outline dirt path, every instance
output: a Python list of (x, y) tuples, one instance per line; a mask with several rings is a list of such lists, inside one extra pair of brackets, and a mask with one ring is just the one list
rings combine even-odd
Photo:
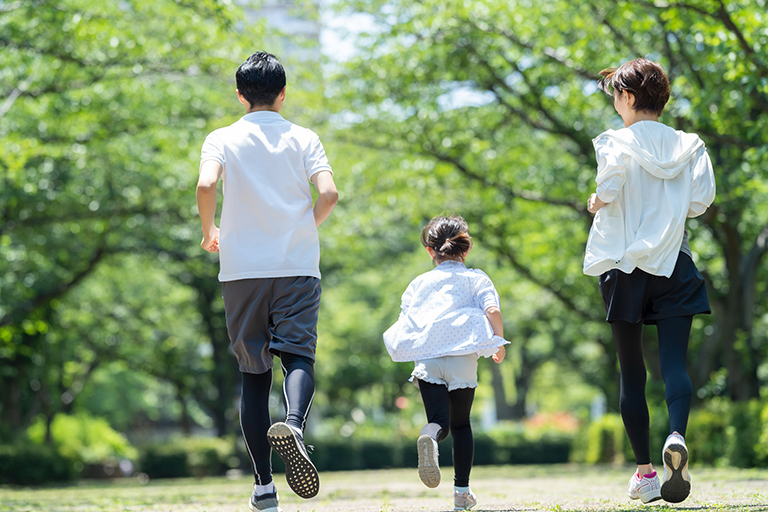
[[(478, 511), (620, 511), (666, 509), (705, 511), (710, 510), (720, 511), (731, 510), (749, 512), (768, 511), (768, 470), (693, 469), (693, 491), (691, 497), (681, 504), (669, 505), (659, 502), (655, 505), (644, 506), (626, 499), (626, 485), (633, 468), (562, 466), (523, 466), (477, 467), (473, 470), (471, 485), (478, 497)], [(0, 489), (0, 512), (39, 512), (43, 511), (80, 512), (122, 511), (127, 512), (247, 512), (251, 481), (244, 477), (237, 479), (212, 479), (156, 480), (143, 487), (130, 479), (111, 483), (85, 482), (77, 486), (28, 490)], [(321, 492), (315, 499), (301, 500), (290, 492), (283, 478), (276, 477), (283, 512), (397, 512), (401, 511), (440, 512), (453, 510), (451, 468), (443, 468), (443, 481), (437, 489), (428, 489), (420, 483), (415, 469), (326, 473), (321, 474)]]

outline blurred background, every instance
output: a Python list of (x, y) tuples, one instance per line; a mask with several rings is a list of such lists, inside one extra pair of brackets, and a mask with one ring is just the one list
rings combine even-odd
[[(415, 440), (425, 418), (417, 389), (406, 381), (413, 366), (390, 361), (380, 336), (399, 314), (400, 296), (410, 281), (433, 265), (418, 241), (422, 226), (437, 213), (455, 213), (466, 217), (475, 244), (466, 264), (485, 270), (500, 292), (508, 349), (503, 365), (481, 360), (479, 386), (473, 410), (477, 464), (568, 462), (617, 463), (634, 460), (618, 414), (619, 370), (596, 279), (581, 275), (583, 253), (591, 218), (584, 206), (594, 187), (596, 164), (591, 139), (606, 129), (622, 126), (611, 99), (596, 89), (597, 72), (643, 55), (662, 64), (672, 79), (672, 97), (661, 121), (703, 137), (717, 174), (718, 199), (704, 216), (687, 222), (694, 259), (706, 279), (713, 315), (696, 317), (688, 356), (695, 397), (688, 436), (694, 464), (768, 466), (768, 83), (768, 19), (764, 0), (499, 1), (325, 0), (321, 2), (265, 0), (0, 0), (0, 483), (33, 484), (81, 478), (194, 476), (249, 473), (238, 421), (239, 373), (228, 347), (217, 257), (203, 252), (194, 195), (201, 144), (209, 131), (236, 121), (244, 112), (235, 95), (234, 70), (256, 49), (275, 53), (286, 67), (289, 82), (283, 116), (320, 134), (334, 170), (341, 202), (320, 230), (324, 295), (320, 312), (316, 394), (307, 432), (320, 471), (416, 465)], [(668, 427), (654, 328), (644, 332), (653, 451), (659, 452)], [(273, 390), (273, 419), (283, 415), (279, 374)]]

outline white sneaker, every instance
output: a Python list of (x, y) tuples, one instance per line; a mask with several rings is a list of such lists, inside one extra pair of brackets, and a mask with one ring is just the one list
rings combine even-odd
[(462, 492), (454, 491), (454, 511), (468, 511), (477, 504), (476, 495), (470, 490), (469, 492)]
[(655, 471), (651, 474), (640, 476), (639, 472), (634, 473), (629, 481), (628, 490), (628, 494), (629, 498), (635, 500), (640, 499), (644, 503), (652, 502), (661, 499), (660, 486), (659, 477)]
[(440, 484), (441, 478), (438, 457), (438, 449), (437, 442), (431, 437), (425, 434), (420, 436), (417, 441), (418, 461), (418, 472), (421, 480), (428, 488), (435, 488)]
[(684, 501), (689, 496), (691, 487), (691, 479), (687, 469), (689, 456), (687, 448), (684, 439), (681, 435), (675, 433), (668, 436), (663, 448), (662, 457), (664, 465), (664, 474), (661, 487), (661, 496), (666, 502), (677, 503)]

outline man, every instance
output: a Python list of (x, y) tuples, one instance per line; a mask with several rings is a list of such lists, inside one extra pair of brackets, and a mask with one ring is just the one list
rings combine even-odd
[[(303, 431), (314, 393), (314, 363), (317, 338), (316, 329), (321, 290), (320, 285), (318, 227), (331, 213), (338, 199), (332, 171), (319, 138), (314, 132), (290, 123), (279, 114), (286, 97), (285, 71), (275, 56), (262, 51), (250, 56), (236, 71), (237, 96), (247, 113), (234, 124), (211, 132), (203, 144), (197, 194), (197, 200), (203, 233), (202, 247), (208, 252), (220, 252), (220, 272), (229, 338), (242, 375), (241, 426), (254, 471), (255, 483), (249, 506), (252, 511), (281, 512), (271, 472), (270, 444), (285, 462), (287, 482), (295, 494), (310, 499), (319, 492), (319, 478), (303, 444)], [(284, 374), (285, 421), (271, 425), (269, 406), (274, 355), (279, 357)], [(215, 226), (218, 180), (223, 179), (223, 200), (220, 229)], [(310, 182), (316, 187), (319, 194), (313, 208)]]

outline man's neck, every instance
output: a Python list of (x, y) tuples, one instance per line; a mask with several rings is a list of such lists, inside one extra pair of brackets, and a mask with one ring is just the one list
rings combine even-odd
[(279, 109), (274, 108), (274, 106), (261, 106), (257, 107), (254, 107), (247, 110), (246, 114), (249, 114), (255, 112), (261, 112), (263, 111), (279, 113)]

